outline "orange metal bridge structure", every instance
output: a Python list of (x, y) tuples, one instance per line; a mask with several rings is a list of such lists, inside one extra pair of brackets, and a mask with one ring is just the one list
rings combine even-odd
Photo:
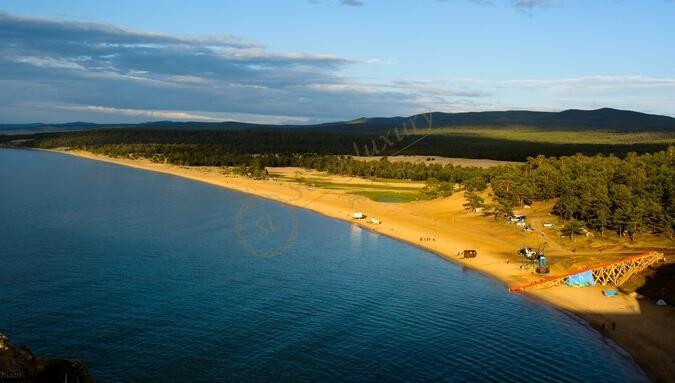
[(508, 291), (515, 292), (519, 292), (531, 288), (545, 288), (565, 284), (570, 276), (589, 271), (592, 271), (595, 282), (603, 285), (612, 284), (616, 286), (620, 286), (627, 281), (634, 275), (644, 270), (648, 267), (665, 259), (664, 254), (656, 252), (651, 252), (643, 254), (637, 255), (610, 262), (602, 263), (564, 274), (546, 277), (539, 280), (521, 285), (511, 287)]

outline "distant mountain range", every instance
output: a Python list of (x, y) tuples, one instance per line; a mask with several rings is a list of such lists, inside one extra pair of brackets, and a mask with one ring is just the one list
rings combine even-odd
[[(506, 128), (515, 126), (551, 130), (604, 130), (618, 132), (675, 132), (675, 118), (671, 117), (609, 108), (603, 108), (594, 110), (582, 110), (572, 109), (559, 112), (513, 111), (500, 111), (455, 113), (431, 112), (432, 128), (475, 127)], [(405, 122), (415, 120), (419, 129), (429, 126), (423, 115), (406, 117), (392, 117), (362, 118), (350, 121), (344, 121), (311, 125), (271, 125), (236, 122), (187, 122), (161, 121), (132, 124), (99, 124), (83, 122), (75, 122), (60, 124), (0, 124), (0, 132), (11, 133), (12, 131), (31, 132), (72, 131), (105, 128), (166, 129), (205, 130), (285, 129), (306, 131), (313, 130), (325, 133), (377, 133), (401, 126)]]

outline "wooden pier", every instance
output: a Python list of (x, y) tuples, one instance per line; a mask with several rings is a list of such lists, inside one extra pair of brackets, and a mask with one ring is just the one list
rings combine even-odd
[(634, 275), (644, 270), (648, 267), (665, 259), (664, 254), (656, 252), (651, 252), (625, 258), (615, 261), (603, 263), (577, 270), (569, 273), (547, 277), (525, 284), (512, 287), (508, 291), (517, 292), (532, 288), (545, 288), (565, 284), (570, 276), (588, 271), (592, 271), (594, 279), (597, 283), (603, 285), (612, 284), (616, 286), (620, 286), (626, 282)]

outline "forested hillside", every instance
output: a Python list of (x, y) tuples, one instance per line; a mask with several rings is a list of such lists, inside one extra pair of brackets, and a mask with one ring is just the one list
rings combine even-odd
[[(234, 153), (249, 154), (311, 153), (326, 155), (393, 155), (397, 154), (414, 155), (430, 155), (450, 157), (475, 158), (515, 161), (523, 161), (528, 157), (542, 154), (548, 156), (565, 156), (579, 153), (588, 155), (611, 154), (622, 157), (631, 152), (644, 153), (665, 150), (671, 141), (658, 142), (609, 144), (592, 140), (585, 143), (526, 141), (522, 138), (485, 136), (480, 134), (426, 135), (422, 131), (400, 130), (382, 135), (344, 134), (322, 133), (317, 131), (241, 130), (215, 131), (134, 129), (121, 129), (117, 128), (63, 133), (47, 133), (34, 137), (39, 139), (34, 145), (45, 147), (97, 147), (103, 145), (141, 145), (134, 151), (161, 151), (183, 161), (187, 164), (216, 164), (222, 156)], [(5, 136), (5, 140), (17, 138), (35, 138), (30, 136)], [(153, 145), (152, 148), (142, 148), (147, 145)], [(163, 148), (157, 145), (170, 145)]]
[(152, 129), (204, 130), (246, 130), (251, 129), (309, 131), (338, 134), (382, 134), (415, 120), (424, 125), (425, 118), (430, 117), (432, 128), (462, 128), (473, 127), (509, 129), (513, 127), (527, 127), (550, 131), (560, 130), (567, 131), (580, 131), (597, 130), (628, 133), (633, 132), (675, 132), (675, 118), (671, 117), (609, 108), (602, 108), (594, 110), (566, 110), (559, 112), (547, 112), (520, 110), (453, 113), (436, 112), (405, 117), (391, 117), (361, 118), (350, 121), (340, 121), (318, 124), (296, 125), (277, 125), (246, 123), (232, 121), (222, 122), (190, 122), (160, 121), (132, 124), (98, 124), (82, 122), (76, 122), (61, 124), (0, 124), (0, 131), (68, 131), (110, 128)]

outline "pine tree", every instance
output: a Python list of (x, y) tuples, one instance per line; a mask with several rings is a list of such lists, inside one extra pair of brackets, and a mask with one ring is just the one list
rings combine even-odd
[(472, 191), (466, 191), (464, 196), (466, 201), (463, 205), (465, 209), (470, 210), (475, 210), (479, 208), (483, 208), (484, 206), (484, 199), (481, 197), (476, 193)]
[(582, 223), (576, 220), (569, 220), (564, 226), (561, 230), (561, 234), (566, 235), (564, 236), (569, 236), (570, 240), (573, 240), (574, 235), (578, 235), (583, 234), (584, 230), (584, 227)]

